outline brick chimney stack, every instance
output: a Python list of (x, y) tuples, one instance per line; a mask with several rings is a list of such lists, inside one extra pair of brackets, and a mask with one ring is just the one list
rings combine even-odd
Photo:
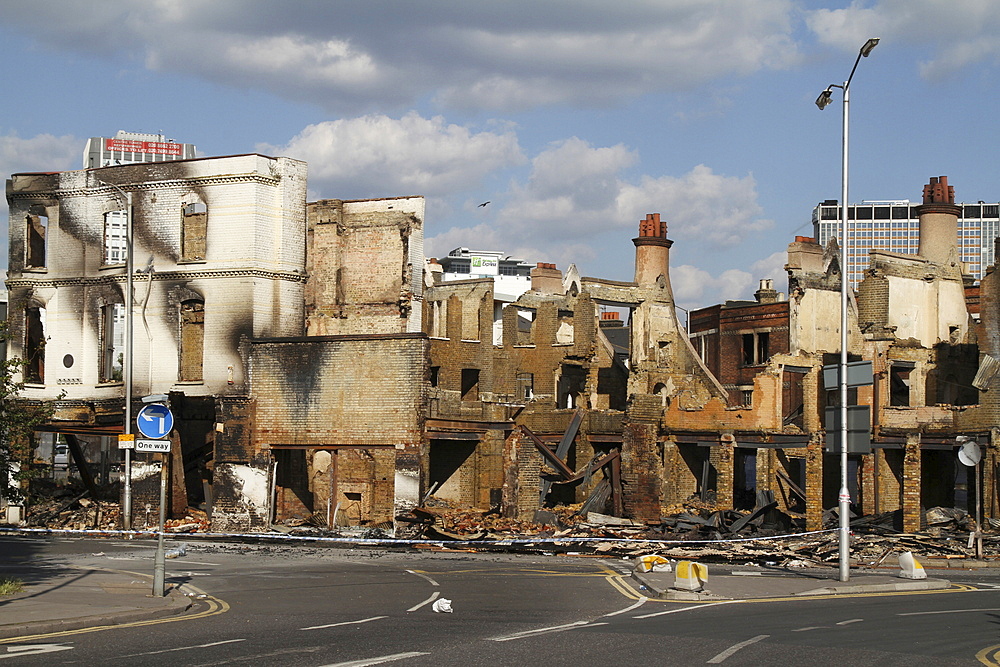
[(773, 279), (760, 279), (759, 288), (754, 295), (757, 302), (762, 304), (777, 303), (778, 301), (778, 293), (773, 287)]
[(919, 220), (919, 246), (918, 253), (921, 257), (938, 264), (944, 264), (948, 260), (951, 250), (956, 247), (958, 220), (961, 209), (955, 202), (954, 188), (948, 185), (947, 176), (931, 177), (923, 192), (923, 204), (916, 209)]
[(673, 242), (666, 238), (667, 228), (666, 222), (661, 221), (659, 213), (647, 214), (645, 219), (640, 221), (639, 228), (639, 236), (632, 240), (636, 248), (635, 265), (635, 282), (642, 287), (669, 287), (669, 251)]
[(563, 293), (562, 276), (562, 272), (556, 268), (556, 264), (539, 262), (530, 272), (531, 284), (531, 289), (537, 293), (554, 295)]

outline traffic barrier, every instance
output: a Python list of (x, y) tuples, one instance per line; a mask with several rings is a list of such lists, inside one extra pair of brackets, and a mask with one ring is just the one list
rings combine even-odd
[(899, 555), (899, 565), (901, 570), (898, 576), (902, 578), (911, 579), (926, 579), (927, 575), (923, 567), (913, 556), (912, 552), (908, 551)]
[(706, 565), (701, 564), (690, 561), (680, 561), (677, 565), (674, 588), (679, 590), (696, 591), (701, 591), (708, 580), (708, 569)]
[(672, 568), (669, 560), (659, 555), (652, 554), (643, 556), (638, 559), (634, 570), (641, 573), (650, 572), (671, 572)]

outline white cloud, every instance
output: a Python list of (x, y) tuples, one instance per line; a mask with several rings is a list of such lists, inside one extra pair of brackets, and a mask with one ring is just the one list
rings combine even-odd
[[(733, 246), (746, 241), (750, 236), (770, 227), (772, 222), (761, 218), (754, 177), (731, 177), (718, 174), (701, 164), (682, 176), (642, 177), (632, 183), (623, 174), (637, 163), (637, 153), (622, 145), (596, 148), (576, 137), (550, 145), (532, 160), (532, 170), (525, 182), (513, 181), (508, 192), (496, 195), (489, 210), (473, 209), (480, 216), (489, 216), (473, 225), (452, 227), (448, 232), (429, 238), (426, 245), (440, 254), (458, 246), (496, 249), (565, 266), (572, 262), (583, 264), (594, 258), (624, 255), (621, 247), (605, 248), (610, 232), (626, 240), (646, 213), (659, 212), (668, 223), (670, 238), (697, 239), (700, 246)], [(732, 270), (713, 277), (706, 272), (693, 276), (694, 267), (685, 268), (679, 279), (692, 300), (710, 294), (725, 298), (744, 297), (754, 277), (745, 271)]]
[(1000, 5), (993, 0), (951, 0), (945, 3), (938, 0), (877, 0), (871, 3), (861, 3), (856, 0), (847, 7), (836, 9), (820, 9), (807, 13), (807, 24), (821, 42), (854, 53), (871, 37), (880, 37), (887, 45), (893, 43), (934, 49), (934, 56), (920, 64), (920, 74), (929, 79), (941, 79), (967, 66), (1000, 60), (1000, 45), (994, 37), (1000, 29)]
[(24, 140), (16, 135), (0, 135), (0, 173), (5, 174), (40, 171), (55, 171), (81, 167), (84, 141), (69, 135), (59, 137), (49, 134), (41, 134)]
[(644, 176), (638, 184), (624, 187), (619, 200), (619, 208), (629, 220), (646, 212), (659, 211), (668, 223), (669, 235), (673, 238), (702, 239), (725, 246), (732, 246), (743, 242), (754, 233), (763, 231), (773, 226), (773, 222), (759, 217), (763, 211), (757, 201), (756, 182), (751, 174), (741, 178), (718, 175), (706, 165), (699, 165), (680, 178), (666, 176), (658, 178)]
[(308, 161), (311, 191), (325, 190), (328, 196), (351, 198), (404, 194), (449, 195), (476, 187), (490, 173), (525, 161), (515, 133), (509, 129), (493, 132), (474, 132), (466, 127), (445, 123), (441, 117), (427, 119), (412, 111), (398, 120), (381, 114), (309, 125), (285, 146), (258, 145), (258, 149), (266, 153), (285, 155)]
[(434, 0), (418, 3), (382, 3), (250, 2), (246, 0), (111, 0), (83, 5), (56, 0), (36, 0), (4, 8), (6, 25), (33, 35), (46, 45), (105, 57), (117, 49), (149, 69), (197, 76), (226, 85), (251, 87), (349, 112), (412, 106), (417, 100), (434, 98), (447, 107), (475, 109), (521, 109), (553, 104), (606, 105), (640, 94), (694, 87), (730, 76), (789, 66), (799, 58), (793, 38), (793, 0), (758, 0), (734, 3), (729, 0), (621, 0), (615, 3), (574, 0), (509, 0), (500, 4)]
[(671, 266), (671, 283), (675, 299), (681, 307), (692, 308), (702, 307), (709, 304), (725, 302), (725, 300), (745, 298), (754, 280), (750, 273), (736, 269), (729, 269), (716, 276), (703, 269), (690, 265)]
[[(26, 139), (11, 134), (0, 136), (0, 174), (9, 175), (22, 172), (49, 172), (81, 167), (84, 142), (76, 137), (67, 135), (59, 137), (48, 134), (42, 134)], [(0, 236), (7, 239), (8, 207), (4, 198), (0, 204)], [(6, 265), (6, 259), (2, 263)]]
[(774, 287), (777, 291), (787, 293), (787, 273), (784, 267), (787, 262), (787, 250), (781, 250), (751, 264), (750, 267), (754, 280), (767, 279), (774, 279)]

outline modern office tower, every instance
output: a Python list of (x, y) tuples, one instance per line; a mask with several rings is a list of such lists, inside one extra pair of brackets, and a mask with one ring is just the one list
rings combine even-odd
[[(872, 248), (905, 254), (917, 254), (919, 245), (919, 221), (916, 211), (921, 203), (905, 200), (866, 201), (848, 206), (848, 225), (849, 241), (847, 267), (852, 284), (858, 286), (868, 265), (868, 253)], [(1000, 235), (1000, 203), (988, 203), (980, 201), (972, 204), (962, 203), (958, 224), (957, 245), (965, 273), (980, 280), (988, 266), (994, 263), (994, 239)], [(813, 232), (818, 243), (825, 246), (831, 237), (839, 238), (839, 208), (837, 200), (826, 200), (815, 207), (812, 214)]]

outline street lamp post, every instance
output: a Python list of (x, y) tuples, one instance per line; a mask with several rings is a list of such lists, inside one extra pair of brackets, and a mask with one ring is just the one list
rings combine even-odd
[(849, 580), (849, 515), (850, 495), (848, 487), (848, 382), (847, 378), (848, 358), (848, 236), (847, 232), (848, 186), (849, 106), (849, 86), (862, 57), (867, 57), (879, 42), (879, 38), (871, 38), (861, 47), (848, 79), (842, 84), (832, 84), (825, 89), (816, 100), (817, 107), (822, 110), (832, 102), (832, 88), (840, 88), (843, 92), (842, 143), (842, 174), (840, 212), (840, 239), (841, 301), (839, 382), (840, 396), (840, 423), (841, 487), (839, 493), (839, 579), (845, 582)]
[[(132, 434), (133, 353), (133, 201), (131, 192), (126, 192), (117, 185), (98, 179), (102, 183), (114, 189), (122, 198), (126, 207), (126, 270), (124, 368), (124, 434)], [(123, 493), (123, 526), (125, 530), (131, 530), (132, 505), (131, 470), (131, 449), (126, 448)]]

